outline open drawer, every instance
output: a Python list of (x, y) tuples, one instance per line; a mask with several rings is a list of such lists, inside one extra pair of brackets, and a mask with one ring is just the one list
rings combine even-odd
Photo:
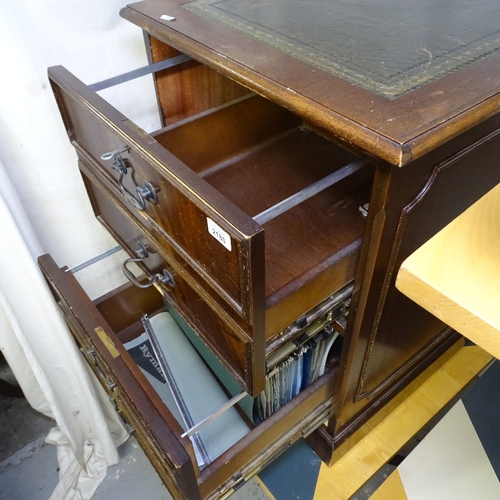
[[(260, 424), (251, 422), (249, 418), (240, 417), (249, 429), (244, 436), (203, 467), (199, 466), (191, 441), (171, 411), (163, 401), (124, 346), (139, 337), (144, 330), (141, 318), (146, 314), (153, 318), (167, 306), (162, 296), (162, 286), (141, 289), (130, 285), (124, 286), (92, 302), (70, 272), (57, 266), (48, 254), (39, 258), (40, 266), (82, 351), (126, 422), (134, 428), (139, 442), (174, 498), (179, 499), (218, 498), (227, 493), (256, 472), (301, 436), (307, 435), (322, 424), (331, 412), (333, 384), (338, 365), (335, 359), (330, 360), (327, 372)], [(188, 372), (194, 372), (193, 366), (185, 366)], [(202, 384), (202, 379), (194, 382)]]
[[(361, 157), (331, 141), (291, 112), (242, 88), (234, 92), (236, 84), (217, 74), (217, 87), (228, 86), (231, 100), (222, 99), (194, 115), (185, 117), (151, 134), (143, 131), (62, 67), (49, 69), (49, 76), (71, 140), (77, 151), (84, 173), (96, 178), (87, 184), (91, 200), (93, 186), (103, 185), (130, 216), (130, 220), (144, 228), (158, 251), (178, 265), (178, 270), (204, 300), (223, 320), (237, 326), (245, 345), (235, 366), (228, 366), (227, 354), (217, 347), (233, 341), (222, 333), (217, 340), (208, 332), (200, 335), (227, 367), (239, 373), (242, 386), (254, 396), (263, 390), (267, 356), (297, 333), (312, 311), (354, 280), (366, 218), (359, 209), (368, 202), (373, 176), (373, 167), (369, 158)], [(176, 67), (176, 72), (191, 71), (198, 63), (182, 60)], [(95, 212), (106, 226), (112, 227), (105, 209)]]

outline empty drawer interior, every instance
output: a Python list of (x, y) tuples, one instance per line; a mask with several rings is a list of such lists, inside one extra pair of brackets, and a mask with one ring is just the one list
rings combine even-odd
[[(359, 157), (308, 128), (300, 118), (277, 105), (259, 96), (252, 95), (169, 126), (153, 134), (155, 139), (243, 211), (263, 225), (265, 232), (265, 291), (269, 306), (320, 272), (321, 264), (349, 248), (352, 255), (356, 254), (364, 227), (364, 217), (358, 208), (368, 202), (373, 172), (369, 167), (361, 168), (313, 196), (307, 199), (307, 189), (335, 173), (341, 173), (348, 165), (362, 161)], [(296, 205), (281, 212), (280, 203), (296, 197)]]

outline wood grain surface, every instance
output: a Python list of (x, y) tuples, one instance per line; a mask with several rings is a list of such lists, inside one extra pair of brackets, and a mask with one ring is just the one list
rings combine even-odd
[(396, 284), (397, 288), (428, 311), (498, 358), (500, 358), (500, 290), (498, 286), (500, 275), (500, 185), (498, 185), (438, 233), (402, 263)]
[(401, 478), (397, 469), (385, 480), (385, 481), (370, 497), (371, 500), (408, 500)]
[[(290, 50), (281, 50), (237, 30), (223, 25), (187, 9), (184, 0), (150, 0), (132, 4), (122, 10), (120, 14), (158, 39), (256, 92), (290, 109), (348, 142), (393, 164), (403, 166), (476, 125), (498, 112), (500, 72), (500, 51), (492, 49), (489, 55), (405, 94), (393, 100), (357, 85), (346, 79), (323, 70), (292, 55)], [(446, 15), (433, 15), (432, 32), (444, 31), (447, 24), (459, 24), (461, 20), (456, 8), (453, 21)], [(406, 8), (394, 8), (392, 15), (401, 17), (393, 21), (400, 26), (402, 22), (416, 30), (418, 24)], [(486, 20), (497, 11), (493, 3), (484, 0), (477, 7), (477, 18)], [(288, 17), (300, 16), (301, 2), (272, 2), (285, 11), (295, 9), (287, 13)], [(328, 42), (320, 39), (315, 25), (304, 24), (303, 29), (309, 29), (307, 37), (319, 37), (313, 45), (315, 54), (319, 44)], [(307, 7), (318, 10), (329, 6), (328, 2), (308, 2)], [(425, 5), (431, 12), (437, 12), (442, 2), (433, 1)], [(359, 14), (359, 4), (353, 4), (342, 15)], [(366, 35), (366, 28), (353, 26), (350, 38), (356, 43), (356, 29), (363, 29)], [(175, 21), (162, 20), (161, 16), (165, 14), (175, 17)], [(326, 32), (333, 40), (338, 34), (332, 29)], [(381, 3), (386, 9), (391, 3), (387, 0)], [(292, 49), (298, 44), (291, 38)], [(343, 19), (336, 19), (342, 25)], [(372, 38), (373, 45), (378, 42)], [(337, 8), (336, 15), (341, 15)]]
[(460, 393), (493, 360), (492, 356), (476, 345), (462, 348), (429, 377), (430, 370), (420, 376), (403, 394), (397, 405), (392, 407), (381, 420), (376, 416), (373, 421), (369, 421), (360, 431), (367, 433), (349, 449), (348, 441), (341, 446), (345, 452), (330, 468), (322, 463), (314, 500), (347, 500), (384, 465), (423, 427)]

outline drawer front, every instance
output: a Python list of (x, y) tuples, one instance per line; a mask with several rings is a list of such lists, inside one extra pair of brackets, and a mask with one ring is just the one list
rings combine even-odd
[[(164, 252), (163, 246), (153, 239), (148, 231), (141, 226), (132, 215), (95, 177), (91, 180), (92, 174), (88, 171), (88, 177), (84, 175), (84, 179), (91, 197), (94, 210), (98, 218), (119, 243), (135, 260), (139, 260), (138, 245), (143, 245), (149, 255), (136, 263), (150, 280), (155, 276), (160, 276), (155, 282), (167, 299), (183, 317), (194, 331), (199, 335), (247, 392), (256, 395), (263, 389), (265, 373), (264, 348), (252, 341), (252, 337), (246, 332), (251, 331), (251, 325), (246, 324), (236, 316), (236, 321), (200, 287), (199, 283), (184, 272), (181, 262), (173, 255)], [(132, 274), (127, 263), (124, 267), (128, 275)], [(82, 173), (87, 169), (81, 165)]]
[(175, 499), (201, 499), (197, 486), (195, 470), (192, 464), (195, 460), (191, 441), (180, 437), (183, 431), (118, 340), (112, 328), (86, 295), (72, 274), (59, 269), (49, 254), (39, 258), (39, 263), (56, 299), (59, 303), (69, 326), (86, 359), (114, 403), (119, 414), (133, 429), (139, 443)]
[[(193, 269), (198, 269), (200, 276), (243, 317), (254, 324), (263, 323), (263, 311), (255, 304), (263, 304), (264, 286), (263, 271), (264, 261), (263, 232), (262, 228), (160, 145), (157, 141), (138, 127), (63, 68), (58, 67), (49, 69), (49, 76), (70, 138), (80, 157), (108, 182), (112, 183), (121, 194), (122, 200), (129, 208), (140, 212), (140, 217), (151, 222), (175, 251), (191, 263)], [(146, 180), (157, 201), (152, 200), (138, 194), (137, 187), (147, 189), (144, 184)], [(120, 159), (102, 159), (102, 154), (120, 150)], [(116, 170), (118, 164), (127, 170), (120, 182), (120, 173)]]
[[(86, 358), (115, 404), (119, 413), (134, 429), (139, 442), (174, 499), (196, 500), (220, 498), (237, 487), (240, 480), (247, 479), (300, 437), (307, 435), (323, 423), (331, 411), (333, 382), (336, 372), (331, 370), (303, 391), (295, 398), (201, 471), (197, 468), (192, 446), (188, 438), (181, 438), (182, 430), (123, 346), (121, 340), (127, 340), (129, 328), (124, 327), (122, 314), (136, 313), (139, 319), (142, 313), (155, 311), (162, 302), (152, 298), (151, 290), (120, 289), (95, 302), (90, 300), (72, 274), (59, 268), (48, 254), (39, 258), (39, 264), (57, 300), (78, 343), (86, 354)], [(144, 293), (151, 299), (149, 307), (137, 296)]]

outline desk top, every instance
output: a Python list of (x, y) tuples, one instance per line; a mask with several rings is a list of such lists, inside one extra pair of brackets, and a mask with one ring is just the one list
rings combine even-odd
[[(184, 5), (187, 9), (248, 35), (321, 69), (390, 99), (394, 99), (490, 54), (500, 47), (500, 3), (489, 0), (480, 0), (473, 2), (446, 2), (403, 0), (388, 0), (381, 2), (370, 0), (340, 0), (336, 2), (292, 0), (281, 2), (234, 0), (195, 0)], [(484, 19), (484, 9), (490, 12)]]
[[(278, 0), (193, 0), (147, 0), (129, 6), (121, 11), (122, 16), (137, 24), (154, 36), (260, 93), (291, 109), (349, 142), (394, 164), (404, 165), (496, 113), (500, 108), (500, 5), (496, 0), (425, 0), (421, 2), (410, 0)], [(161, 16), (170, 16), (174, 20), (164, 20)]]

